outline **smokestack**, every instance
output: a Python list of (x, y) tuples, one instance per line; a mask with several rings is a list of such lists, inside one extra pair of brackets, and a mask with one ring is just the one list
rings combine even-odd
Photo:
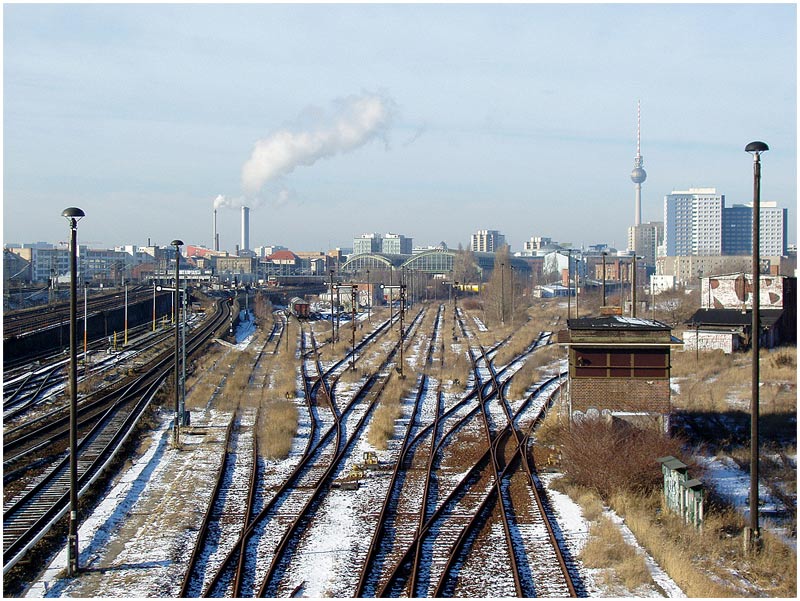
[(249, 207), (243, 206), (242, 207), (241, 239), (241, 250), (245, 251), (250, 249), (249, 240)]
[(218, 245), (217, 222), (217, 211), (214, 207), (213, 214), (212, 246), (215, 252), (219, 250)]

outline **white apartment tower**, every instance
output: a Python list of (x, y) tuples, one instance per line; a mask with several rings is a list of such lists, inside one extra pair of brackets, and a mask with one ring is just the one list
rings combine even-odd
[(722, 214), (725, 200), (723, 194), (717, 194), (716, 188), (691, 188), (685, 191), (674, 191), (664, 198), (664, 231), (666, 252), (667, 256), (722, 255)]
[(479, 230), (478, 232), (471, 235), (471, 240), (470, 247), (473, 252), (486, 252), (493, 253), (499, 250), (505, 243), (505, 236), (501, 234), (496, 230)]
[[(770, 202), (760, 201), (759, 237), (760, 255), (765, 256), (787, 256), (788, 213), (787, 209), (778, 207), (776, 202)], [(752, 212), (752, 202), (750, 205)]]

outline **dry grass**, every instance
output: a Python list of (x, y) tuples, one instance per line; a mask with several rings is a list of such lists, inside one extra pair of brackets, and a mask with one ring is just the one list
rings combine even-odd
[(461, 393), (465, 392), (470, 372), (470, 362), (465, 352), (455, 353), (449, 344), (445, 344), (445, 352), (444, 367), (442, 368), (441, 377), (445, 385), (447, 393)]
[(544, 371), (551, 368), (552, 364), (564, 355), (564, 350), (555, 345), (551, 345), (543, 349), (535, 351), (525, 362), (521, 368), (515, 373), (509, 386), (509, 396), (512, 398), (523, 398), (526, 392), (534, 382), (542, 380), (545, 375)]
[(416, 380), (416, 376), (412, 373), (407, 373), (405, 379), (399, 379), (392, 374), (381, 395), (379, 405), (376, 409), (370, 422), (368, 433), (368, 441), (371, 445), (380, 450), (386, 450), (388, 442), (394, 435), (395, 423), (402, 413), (402, 400), (408, 393)]
[[(764, 548), (759, 554), (747, 555), (743, 552), (741, 531), (744, 524), (741, 515), (732, 509), (715, 507), (706, 516), (703, 528), (697, 529), (684, 523), (681, 518), (663, 508), (661, 492), (645, 495), (619, 493), (612, 496), (608, 505), (622, 517), (638, 541), (689, 597), (737, 597), (750, 596), (793, 597), (796, 587), (796, 553), (767, 533), (763, 534)], [(581, 506), (584, 518), (595, 523), (603, 512), (603, 505), (596, 493), (570, 482), (566, 477), (552, 481), (552, 487), (568, 495)], [(607, 556), (618, 554), (617, 550), (607, 549), (602, 541), (617, 539), (613, 532), (605, 534), (606, 527), (599, 531), (593, 526), (590, 534), (593, 538), (581, 554), (581, 559), (590, 567), (606, 567)], [(628, 586), (636, 582), (638, 568), (626, 567), (612, 575), (611, 585), (616, 577)], [(628, 583), (622, 579), (633, 577)]]
[[(688, 410), (722, 412), (729, 410), (734, 402), (745, 406), (751, 395), (752, 361), (750, 353), (725, 354), (721, 351), (705, 351), (698, 353), (687, 351), (671, 353), (672, 374), (680, 383), (680, 392), (673, 394), (674, 405)], [(794, 412), (796, 407), (797, 373), (796, 348), (782, 347), (778, 349), (760, 352), (759, 371), (759, 380), (761, 384), (760, 405), (764, 414)]]
[(606, 517), (602, 517), (591, 526), (588, 540), (580, 555), (584, 564), (590, 567), (604, 569), (603, 574), (606, 578), (609, 585), (622, 584), (629, 591), (633, 591), (640, 586), (653, 583), (643, 556), (632, 546), (625, 542), (619, 529), (611, 520)]
[(765, 546), (759, 554), (746, 555), (743, 550), (741, 532), (743, 520), (739, 513), (731, 509), (717, 508), (707, 513), (703, 528), (699, 530), (687, 525), (677, 516), (661, 508), (661, 493), (646, 496), (618, 494), (611, 498), (611, 507), (622, 516), (638, 540), (679, 585), (689, 597), (734, 597), (749, 596), (794, 597), (796, 592), (796, 553), (766, 532), (762, 536)]
[(259, 436), (259, 452), (266, 457), (274, 459), (285, 459), (288, 455), (297, 431), (298, 421), (298, 411), (296, 405), (290, 400), (276, 400), (265, 403), (260, 413), (258, 426)]

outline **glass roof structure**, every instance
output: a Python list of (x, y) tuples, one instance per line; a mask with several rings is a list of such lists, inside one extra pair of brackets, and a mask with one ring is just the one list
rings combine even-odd
[[(363, 253), (352, 256), (340, 267), (340, 271), (356, 272), (368, 269), (388, 269), (392, 267), (399, 269), (403, 268), (433, 274), (452, 274), (454, 261), (458, 252), (447, 249), (432, 249), (413, 255), (392, 255), (380, 253)], [(495, 253), (473, 253), (478, 267), (480, 271), (490, 271), (494, 269)], [(511, 257), (510, 262), (515, 270), (530, 271), (530, 264), (523, 259)]]

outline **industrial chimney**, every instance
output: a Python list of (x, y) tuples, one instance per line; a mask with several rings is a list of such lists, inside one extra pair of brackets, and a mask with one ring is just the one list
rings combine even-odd
[(250, 249), (249, 240), (249, 207), (243, 206), (242, 207), (241, 239), (241, 250), (245, 251)]
[(217, 230), (217, 212), (216, 207), (213, 211), (213, 227), (212, 246), (214, 251), (219, 251), (219, 240)]

